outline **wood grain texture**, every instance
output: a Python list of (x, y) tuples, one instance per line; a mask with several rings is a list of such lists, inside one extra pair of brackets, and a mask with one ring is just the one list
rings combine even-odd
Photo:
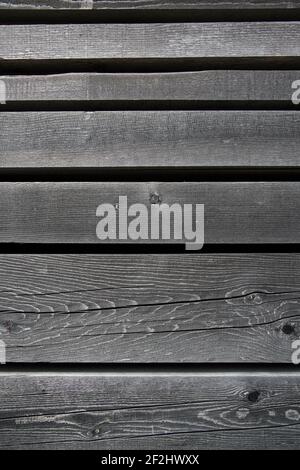
[(72, 59), (76, 60), (101, 59), (167, 59), (210, 58), (266, 58), (270, 57), (283, 58), (296, 58), (300, 56), (300, 22), (264, 22), (224, 23), (184, 23), (128, 24), (96, 24), (4, 25), (0, 26), (0, 59), (5, 60), (47, 60)]
[[(205, 243), (219, 244), (228, 243), (234, 244), (261, 243), (300, 243), (300, 186), (298, 182), (263, 182), (177, 183), (163, 182), (99, 183), (85, 182), (47, 183), (21, 182), (12, 183), (2, 182), (0, 189), (0, 221), (0, 242), (24, 243), (103, 243), (96, 237), (96, 226), (101, 219), (95, 215), (99, 204), (119, 204), (119, 196), (127, 196), (128, 207), (136, 203), (142, 203), (147, 207), (149, 216), (152, 202), (158, 199), (170, 206), (174, 203), (189, 204), (205, 204)], [(181, 242), (177, 240), (149, 240), (136, 240), (134, 243)], [(132, 243), (132, 240), (125, 240), (124, 243)], [(182, 244), (186, 241), (183, 237)]]
[(271, 9), (275, 8), (282, 9), (289, 9), (300, 8), (300, 4), (299, 0), (267, 0), (263, 1), (259, 0), (208, 0), (204, 1), (194, 0), (115, 0), (111, 1), (105, 0), (17, 0), (1, 0), (0, 5), (0, 9), (37, 9), (56, 10), (103, 9), (107, 10), (122, 9), (153, 9), (157, 10), (172, 9), (192, 9), (197, 10), (208, 9), (239, 9), (243, 8), (250, 9)]
[(151, 363), (181, 363), (185, 362), (212, 363), (291, 363), (292, 343), (300, 337), (300, 254), (261, 254), (257, 254), (179, 255), (55, 255), (0, 255), (0, 339), (6, 343), (8, 363), (37, 362), (80, 363), (88, 362)]
[(167, 167), (172, 168), (225, 167), (299, 167), (300, 129), (300, 121), (298, 111), (105, 111), (95, 112), (0, 112), (0, 168), (53, 168), (64, 167), (77, 168), (81, 167), (96, 168), (154, 168)]
[[(137, 101), (156, 100), (167, 101), (182, 100), (186, 101), (239, 102), (290, 102), (295, 89), (292, 89), (292, 84), (300, 78), (300, 71), (274, 71), (213, 70), (209, 71), (173, 73), (89, 73), (85, 74), (73, 73), (52, 75), (20, 76), (1, 76), (0, 80), (6, 84), (6, 102), (39, 102), (52, 101), (56, 102), (79, 101), (111, 101), (116, 100)], [(0, 109), (5, 110), (4, 105)]]
[[(300, 428), (300, 410), (299, 395), (300, 377), (298, 372), (285, 373), (238, 373), (150, 374), (69, 374), (0, 374), (0, 445), (1, 449), (168, 449), (294, 449), (299, 448)], [(253, 402), (248, 398), (253, 391), (259, 400)]]

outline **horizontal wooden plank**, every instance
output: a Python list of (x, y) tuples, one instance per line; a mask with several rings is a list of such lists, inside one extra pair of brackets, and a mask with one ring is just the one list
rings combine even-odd
[[(41, 183), (29, 182), (2, 182), (0, 188), (0, 218), (2, 222), (0, 228), (0, 242), (29, 243), (102, 243), (97, 237), (96, 228), (101, 219), (95, 215), (100, 204), (113, 204), (118, 212), (119, 196), (126, 196), (128, 205), (139, 203), (145, 204), (150, 217), (152, 204), (164, 203), (170, 206), (174, 203), (187, 204), (205, 204), (205, 242), (216, 244), (229, 243), (233, 244), (242, 243), (300, 243), (300, 184), (296, 182), (218, 182), (192, 183), (155, 182), (149, 183), (141, 182), (121, 183), (65, 182), (45, 182)], [(145, 240), (137, 239), (134, 243), (159, 243), (164, 240)], [(123, 243), (132, 243), (129, 238)], [(172, 242), (181, 243), (176, 238)], [(130, 222), (134, 217), (127, 217)]]
[(270, 57), (295, 58), (300, 56), (300, 22), (264, 22), (224, 23), (215, 23), (117, 24), (81, 24), (19, 25), (0, 25), (0, 56), (2, 60), (44, 60), (73, 59), (77, 60), (100, 59), (147, 59), (230, 58), (265, 58)]
[(300, 8), (300, 4), (299, 0), (294, 0), (290, 1), (286, 0), (226, 0), (208, 0), (204, 1), (192, 0), (113, 0), (115, 1), (101, 0), (34, 0), (1, 0), (0, 5), (0, 9), (9, 9), (64, 10), (93, 9), (101, 10), (130, 9), (154, 9), (158, 10), (171, 9), (193, 9), (197, 10), (214, 9), (239, 9), (243, 8), (250, 9), (271, 9), (275, 8), (282, 9), (287, 9)]
[(300, 414), (299, 397), (300, 376), (298, 372), (278, 373), (233, 373), (155, 374), (77, 374), (4, 374), (0, 374), (0, 449), (9, 449), (164, 449), (295, 449), (299, 447), (300, 429), (299, 418)]
[(299, 167), (300, 121), (298, 111), (105, 111), (97, 112), (0, 112), (0, 168), (52, 168), (56, 167), (123, 168), (155, 168), (166, 167), (170, 168), (237, 167)]
[(299, 307), (300, 303), (300, 254), (248, 254), (138, 255), (0, 255), (0, 339), (6, 343), (6, 361), (10, 363), (35, 362), (81, 363), (86, 362), (159, 363), (190, 362), (197, 363), (292, 363), (292, 343), (300, 337)]
[(0, 76), (0, 80), (6, 85), (6, 102), (39, 102), (52, 101), (56, 102), (75, 101), (112, 101), (116, 100), (137, 101), (156, 100), (167, 101), (182, 100), (186, 101), (239, 102), (266, 102), (270, 101), (290, 103), (293, 95), (296, 90), (292, 88), (292, 84), (300, 79), (300, 71), (279, 71), (210, 70), (198, 72), (164, 73), (88, 73), (84, 74), (74, 73), (52, 75), (18, 76)]

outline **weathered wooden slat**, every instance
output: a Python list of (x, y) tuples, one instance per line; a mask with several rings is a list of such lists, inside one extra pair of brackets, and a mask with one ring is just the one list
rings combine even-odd
[(243, 8), (250, 9), (287, 9), (300, 8), (300, 4), (299, 0), (267, 0), (263, 1), (259, 0), (207, 0), (205, 1), (193, 0), (115, 0), (111, 1), (105, 0), (11, 0), (1, 0), (0, 5), (0, 9), (8, 9), (63, 10), (94, 9), (101, 10), (130, 9), (153, 9), (157, 10), (172, 9), (191, 9), (195, 10), (216, 9), (239, 9)]
[(224, 23), (215, 23), (117, 24), (61, 24), (39, 25), (0, 25), (0, 56), (2, 60), (44, 60), (75, 59), (79, 60), (98, 59), (177, 59), (200, 58), (266, 58), (270, 57), (283, 58), (295, 58), (300, 56), (300, 22), (266, 22)]
[(300, 129), (300, 120), (297, 111), (105, 111), (97, 112), (0, 112), (0, 168), (48, 168), (55, 167), (124, 168), (187, 167), (191, 168), (206, 167), (299, 167)]
[(236, 373), (152, 374), (65, 374), (0, 374), (0, 449), (148, 449), (241, 449), (295, 449), (299, 448), (300, 428), (299, 422), (300, 416), (299, 393), (300, 377), (298, 372), (282, 373)]
[[(126, 196), (128, 205), (143, 203), (151, 214), (151, 205), (160, 201), (170, 206), (174, 203), (185, 204), (205, 204), (205, 242), (214, 244), (231, 243), (300, 243), (300, 186), (298, 182), (208, 182), (202, 183), (152, 182), (110, 183), (76, 182), (45, 182), (41, 183), (27, 182), (2, 182), (0, 188), (0, 242), (33, 243), (104, 243), (97, 239), (96, 228), (101, 219), (95, 215), (100, 204), (113, 204), (118, 212), (119, 196)], [(151, 243), (160, 242), (165, 240), (138, 240), (133, 243)], [(128, 222), (134, 218), (128, 217)], [(179, 239), (173, 239), (177, 244)], [(123, 218), (122, 223), (127, 224)], [(125, 243), (133, 241), (128, 239)]]
[(109, 73), (99, 74), (95, 73), (79, 74), (74, 73), (53, 75), (19, 76), (1, 76), (0, 80), (6, 86), (6, 102), (26, 102), (30, 101), (39, 102), (52, 101), (56, 102), (75, 101), (112, 101), (116, 100), (137, 101), (154, 100), (171, 101), (175, 100), (225, 102), (229, 101), (250, 102), (291, 102), (292, 96), (296, 90), (292, 87), (293, 83), (299, 80), (300, 71), (274, 71), (213, 70), (209, 71), (173, 73)]
[(51, 362), (65, 363), (84, 362), (123, 362), (127, 363), (168, 362), (291, 363), (292, 343), (300, 337), (300, 255), (296, 254), (254, 254), (183, 255), (28, 255), (0, 255), (0, 339), (6, 343), (6, 361), (10, 363)]

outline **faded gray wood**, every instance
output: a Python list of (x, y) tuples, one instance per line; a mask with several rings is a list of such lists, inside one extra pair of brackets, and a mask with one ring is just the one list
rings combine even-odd
[(194, 0), (118, 0), (116, 1), (100, 0), (12, 0), (1, 0), (0, 5), (0, 9), (32, 9), (61, 10), (96, 9), (102, 10), (127, 9), (153, 9), (157, 10), (172, 9), (193, 9), (197, 10), (208, 9), (239, 9), (243, 8), (250, 9), (271, 9), (276, 8), (287, 9), (300, 8), (300, 4), (299, 0), (287, 1), (289, 0), (267, 0), (263, 1), (259, 0), (208, 0), (204, 1)]
[(140, 363), (157, 362), (272, 363), (291, 363), (292, 343), (300, 337), (300, 254), (258, 254), (251, 254), (183, 255), (101, 255), (0, 255), (0, 340), (5, 341), (7, 349), (7, 363), (56, 362), (60, 363), (107, 362)]
[[(0, 373), (0, 445), (1, 449), (165, 449), (275, 449), (299, 449), (300, 427), (300, 414), (299, 395), (300, 377), (298, 372), (255, 373), (235, 372), (237, 373), (147, 374), (140, 373), (130, 374), (75, 373), (71, 374), (23, 373)], [(249, 400), (249, 393), (255, 396), (256, 401)]]
[[(99, 205), (108, 203), (114, 205), (118, 211), (119, 196), (127, 196), (128, 207), (136, 203), (143, 203), (147, 208), (150, 216), (151, 205), (158, 200), (170, 206), (174, 203), (187, 204), (205, 204), (205, 242), (214, 244), (225, 243), (237, 244), (260, 243), (300, 243), (300, 186), (298, 182), (219, 182), (196, 183), (134, 182), (127, 183), (59, 182), (16, 182), (12, 183), (2, 182), (0, 188), (0, 221), (0, 242), (33, 243), (103, 243), (96, 237), (96, 226), (101, 219), (95, 215)], [(155, 240), (138, 240), (133, 243), (155, 243)], [(173, 238), (172, 242), (181, 243)], [(128, 221), (134, 219), (128, 216)], [(128, 239), (125, 243), (133, 241)]]
[(0, 80), (6, 84), (6, 102), (39, 102), (52, 101), (56, 102), (67, 101), (110, 101), (119, 100), (134, 101), (157, 100), (168, 101), (181, 100), (185, 101), (240, 102), (266, 102), (270, 101), (290, 103), (295, 89), (291, 85), (300, 79), (300, 71), (274, 71), (213, 70), (209, 71), (172, 73), (107, 73), (101, 74), (93, 73), (83, 74), (73, 73), (52, 75), (20, 76), (1, 76)]
[(0, 26), (0, 56), (2, 60), (44, 60), (75, 59), (79, 60), (96, 59), (145, 59), (232, 58), (295, 58), (300, 56), (300, 22), (262, 22), (222, 23), (189, 23), (123, 24), (95, 24), (5, 25)]
[(79, 167), (99, 168), (162, 167), (192, 167), (299, 167), (300, 129), (300, 121), (298, 111), (105, 111), (97, 112), (0, 112), (0, 168), (28, 168)]

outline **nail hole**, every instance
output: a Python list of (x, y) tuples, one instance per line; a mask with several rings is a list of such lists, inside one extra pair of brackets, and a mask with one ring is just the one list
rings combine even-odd
[(295, 330), (294, 326), (290, 324), (284, 324), (282, 328), (282, 332), (287, 335), (291, 335)]
[(98, 436), (100, 433), (100, 429), (101, 428), (97, 427), (93, 429), (92, 434), (94, 436)]
[(152, 193), (150, 196), (150, 203), (153, 204), (160, 204), (162, 201), (161, 196), (157, 193)]
[(254, 403), (258, 401), (260, 394), (260, 392), (258, 391), (253, 391), (247, 394), (249, 395), (247, 397), (249, 401)]

